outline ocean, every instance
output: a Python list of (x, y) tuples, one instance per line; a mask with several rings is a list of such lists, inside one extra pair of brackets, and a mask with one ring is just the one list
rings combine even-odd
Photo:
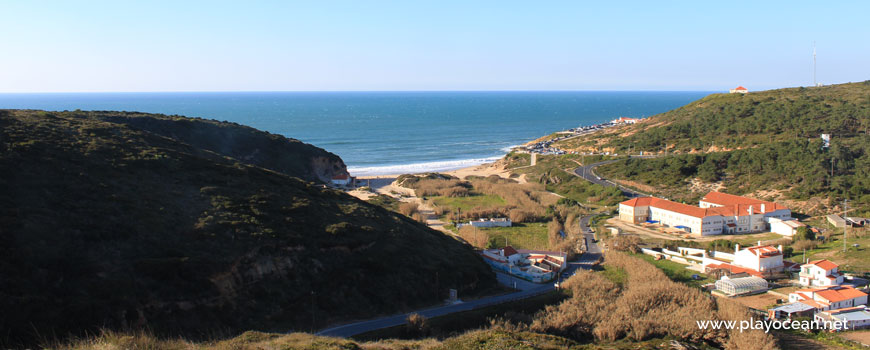
[(524, 91), (520, 92), (217, 92), (141, 93), (46, 93), (0, 94), (0, 109), (87, 110), (115, 110), (173, 114), (234, 122), (307, 142), (337, 154), (345, 161), (351, 174), (355, 176), (450, 170), (491, 161), (504, 155), (511, 147), (560, 130), (604, 122), (620, 117), (646, 117), (676, 108), (705, 96), (711, 92), (628, 92), (592, 91), (550, 92)]

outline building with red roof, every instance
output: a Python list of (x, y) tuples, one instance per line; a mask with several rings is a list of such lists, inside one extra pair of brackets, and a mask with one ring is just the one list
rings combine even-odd
[(815, 307), (818, 311), (831, 310), (853, 307), (861, 305), (866, 305), (868, 300), (868, 294), (850, 286), (833, 286), (824, 288), (811, 288), (798, 290), (789, 294), (789, 302), (801, 302)]
[(347, 186), (353, 183), (353, 177), (347, 174), (335, 174), (331, 179), (331, 183), (335, 185)]
[(728, 91), (731, 93), (741, 93), (745, 94), (748, 93), (748, 89), (742, 86), (738, 86), (737, 88), (731, 89)]
[(801, 285), (812, 287), (823, 287), (836, 286), (843, 283), (843, 275), (838, 272), (838, 265), (825, 259), (819, 260), (811, 261), (807, 264), (801, 265), (801, 269), (799, 273), (799, 280)]
[(791, 218), (791, 212), (788, 208), (775, 203), (713, 191), (709, 193), (699, 202), (699, 206), (690, 205), (653, 197), (640, 197), (627, 200), (619, 204), (619, 220), (637, 224), (645, 222), (683, 229), (690, 233), (703, 236), (708, 235), (761, 232), (769, 228), (769, 218), (786, 219)]

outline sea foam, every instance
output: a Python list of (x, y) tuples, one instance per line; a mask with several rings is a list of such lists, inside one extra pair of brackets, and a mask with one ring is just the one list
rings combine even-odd
[(348, 167), (348, 170), (352, 176), (368, 176), (418, 173), (429, 172), (437, 172), (454, 170), (496, 161), (503, 157), (499, 156), (497, 157), (480, 158), (456, 160), (415, 163), (410, 164), (362, 167)]

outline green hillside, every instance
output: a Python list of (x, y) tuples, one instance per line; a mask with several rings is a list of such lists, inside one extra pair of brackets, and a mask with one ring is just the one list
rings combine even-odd
[(464, 297), (491, 289), (496, 281), (490, 269), (468, 246), (408, 218), (297, 177), (314, 178), (345, 170), (339, 158), (315, 147), (236, 125), (176, 117), (105, 112), (0, 111), (0, 308), (0, 343), (23, 343), (102, 329), (147, 329), (163, 335), (180, 335), (193, 339), (249, 330), (287, 331), (308, 330), (342, 320), (361, 318), (432, 304), (448, 297), (448, 288), (457, 288)]
[[(702, 188), (692, 190), (688, 185), (693, 178), (709, 184), (719, 183), (729, 192), (739, 194), (771, 192), (771, 196), (804, 201), (814, 198), (826, 201), (822, 208), (844, 197), (850, 198), (859, 206), (867, 206), (870, 201), (870, 81), (862, 82), (810, 88), (793, 88), (737, 94), (714, 94), (672, 111), (651, 117), (649, 121), (573, 142), (578, 146), (583, 142), (622, 154), (631, 149), (634, 155), (639, 151), (662, 156), (654, 159), (635, 159), (599, 167), (602, 175), (653, 187), (661, 194), (691, 201), (704, 193)], [(820, 134), (832, 134), (830, 148), (824, 149)]]

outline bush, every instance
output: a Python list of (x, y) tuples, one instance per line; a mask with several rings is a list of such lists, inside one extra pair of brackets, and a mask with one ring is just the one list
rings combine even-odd
[(801, 240), (792, 244), (791, 246), (795, 252), (799, 252), (799, 251), (815, 249), (818, 245), (818, 241), (812, 240)]
[(797, 228), (797, 231), (793, 237), (795, 241), (808, 240), (815, 240), (815, 235), (808, 227), (804, 226)]
[(415, 337), (422, 337), (428, 335), (430, 328), (428, 318), (425, 317), (416, 313), (412, 313), (407, 317), (406, 322), (406, 330), (409, 335)]
[(416, 213), (418, 212), (419, 205), (417, 203), (411, 202), (407, 202), (399, 205), (399, 213), (400, 213), (406, 216), (411, 217)]

